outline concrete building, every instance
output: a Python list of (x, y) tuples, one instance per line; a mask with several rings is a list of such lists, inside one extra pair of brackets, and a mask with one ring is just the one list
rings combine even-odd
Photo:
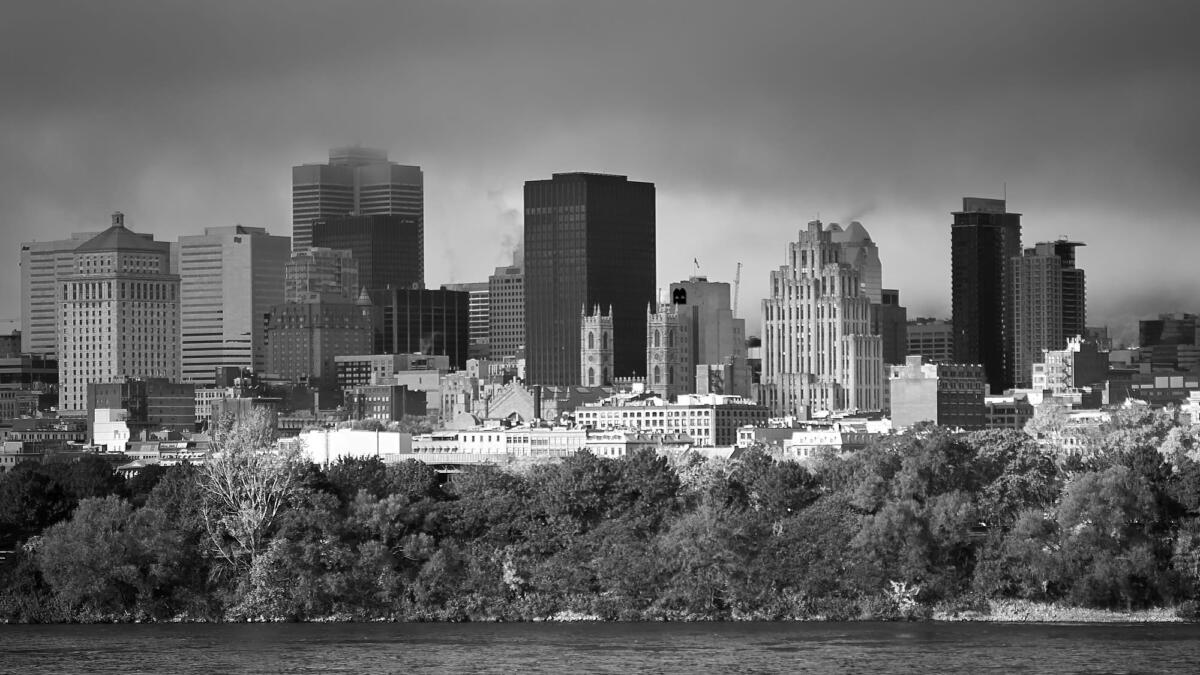
[(607, 403), (584, 405), (575, 410), (575, 422), (584, 428), (607, 430), (629, 430), (688, 435), (695, 446), (733, 446), (737, 441), (739, 428), (747, 425), (758, 426), (765, 425), (769, 416), (766, 408), (741, 397), (713, 395), (682, 395), (673, 403), (666, 403), (662, 398), (652, 397), (639, 400), (611, 400)]
[(369, 215), (382, 214), (400, 215), (415, 220), (423, 241), (423, 172), (419, 166), (402, 165), (388, 161), (386, 151), (355, 146), (331, 149), (328, 164), (304, 164), (292, 168), (293, 204), (293, 250), (303, 251), (312, 245), (312, 225), (314, 221), (353, 214)]
[(60, 365), (59, 412), (64, 415), (84, 415), (88, 412), (87, 387), (90, 383), (122, 382), (130, 378), (161, 378), (176, 382), (181, 379), (180, 306), (180, 277), (169, 273), (170, 245), (166, 242), (157, 242), (149, 235), (136, 234), (124, 227), (124, 214), (114, 213), (111, 228), (74, 248), (74, 273), (60, 276), (58, 326)]
[(519, 252), (514, 257), (514, 264), (506, 267), (497, 267), (489, 279), (489, 348), (490, 358), (496, 359), (515, 358), (523, 358), (525, 350), (525, 301), (523, 260)]
[(268, 373), (288, 380), (333, 387), (336, 374), (335, 357), (342, 355), (362, 354), (371, 352), (373, 337), (372, 307), (367, 300), (365, 304), (332, 303), (328, 302), (286, 303), (273, 308), (267, 325)]
[(1034, 407), (1030, 402), (1026, 394), (1020, 393), (1016, 393), (1009, 395), (986, 395), (984, 400), (985, 412), (985, 424), (987, 429), (1002, 429), (1023, 430), (1026, 424), (1034, 416)]
[(685, 281), (673, 282), (670, 286), (670, 297), (673, 310), (679, 317), (680, 326), (685, 328), (690, 340), (687, 351), (691, 353), (689, 371), (680, 393), (720, 394), (748, 397), (751, 392), (751, 373), (747, 359), (746, 320), (734, 317), (731, 305), (731, 286), (724, 282), (712, 282), (702, 276), (694, 276)]
[(837, 223), (829, 223), (827, 227), (832, 242), (842, 246), (842, 262), (848, 264), (859, 273), (860, 292), (877, 305), (883, 303), (882, 268), (877, 246), (873, 241), (864, 226), (859, 221), (852, 221), (848, 227), (844, 229)]
[(614, 334), (612, 310), (606, 315), (599, 306), (594, 306), (591, 312), (583, 315), (580, 322), (580, 385), (590, 387), (612, 386), (614, 379)]
[(1063, 350), (1069, 338), (1083, 335), (1085, 330), (1086, 300), (1084, 271), (1075, 266), (1076, 248), (1085, 244), (1062, 240), (1042, 242), (1012, 260), (1014, 360), (1011, 380), (1017, 388), (1029, 388), (1032, 383), (1032, 367), (1045, 350)]
[(58, 384), (58, 361), (53, 357), (40, 354), (26, 354), (16, 354), (0, 355), (0, 388), (32, 389), (42, 391), (49, 389)]
[(463, 369), (469, 357), (470, 320), (469, 316), (470, 298), (468, 293), (459, 290), (393, 289), (371, 291), (371, 296), (379, 312), (373, 353), (441, 355), (448, 357), (452, 369)]
[(789, 246), (785, 265), (771, 272), (770, 297), (762, 302), (763, 336), (763, 362), (762, 385), (764, 402), (774, 415), (794, 415), (805, 418), (815, 411), (880, 410), (884, 405), (884, 369), (881, 337), (872, 333), (872, 300), (863, 293), (859, 272), (843, 260), (843, 246), (833, 241), (831, 232), (815, 220)]
[(0, 424), (5, 424), (16, 418), (35, 416), (38, 410), (39, 392), (30, 390), (0, 388)]
[(178, 267), (180, 276), (182, 363), (182, 380), (204, 385), (214, 385), (216, 368), (235, 367), (261, 373), (266, 367), (265, 324), (263, 320), (273, 306), (284, 301), (284, 269), (290, 254), (291, 243), (288, 237), (270, 235), (264, 228), (238, 226), (206, 228), (203, 235), (183, 236), (179, 239)]
[(408, 288), (424, 288), (423, 228), (420, 219), (412, 216), (390, 215), (345, 215), (320, 219), (313, 222), (311, 230), (311, 246), (340, 250), (348, 250), (359, 265), (359, 284), (369, 289)]
[(932, 318), (918, 318), (907, 322), (906, 338), (907, 348), (907, 355), (920, 355), (926, 362), (935, 363), (951, 363), (954, 359), (954, 332), (953, 325), (950, 321)]
[(655, 190), (653, 183), (629, 181), (625, 176), (584, 173), (558, 173), (549, 180), (527, 181), (524, 194), (525, 218), (524, 226), (527, 375), (531, 383), (563, 386), (577, 384), (581, 370), (579, 346), (581, 307), (611, 307), (614, 324), (614, 371), (617, 378), (645, 375), (645, 310), (648, 303), (654, 302), (656, 277)]
[(490, 357), (490, 313), (491, 309), (490, 296), (490, 282), (471, 282), (473, 283), (443, 284), (442, 289), (469, 293), (468, 316), (469, 329), (468, 336), (468, 359), (486, 359)]
[(954, 212), (951, 230), (952, 314), (955, 363), (982, 364), (992, 394), (998, 394), (1012, 387), (1014, 350), (1013, 315), (1013, 287), (1011, 259), (1021, 255), (1021, 214), (1007, 212), (1005, 199), (963, 198), (962, 211)]
[(920, 356), (907, 356), (905, 365), (892, 366), (890, 379), (892, 424), (897, 428), (906, 428), (921, 422), (931, 422), (941, 426), (971, 430), (984, 428), (986, 424), (986, 408), (984, 404), (986, 384), (982, 366), (958, 364), (926, 364)]
[(74, 251), (77, 247), (97, 236), (98, 232), (74, 233), (69, 239), (43, 242), (27, 242), (22, 244), (20, 258), (21, 280), (21, 345), (17, 352), (52, 356), (58, 354), (57, 339), (57, 318), (60, 307), (57, 301), (61, 281), (67, 276), (75, 273)]
[(14, 329), (11, 334), (5, 335), (0, 334), (0, 357), (14, 355), (22, 353), (22, 332), (18, 329)]
[(350, 251), (317, 247), (313, 247), (292, 254), (284, 267), (284, 293), (283, 302), (289, 303), (324, 302), (354, 302), (359, 296), (361, 290), (358, 261), (354, 259)]

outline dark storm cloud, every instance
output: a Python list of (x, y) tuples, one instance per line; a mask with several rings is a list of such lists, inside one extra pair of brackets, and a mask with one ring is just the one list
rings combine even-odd
[[(209, 226), (240, 222), (287, 234), (290, 164), (322, 160), (328, 147), (355, 142), (387, 148), (395, 160), (422, 164), (427, 174), (427, 283), (481, 279), (509, 258), (522, 181), (572, 169), (620, 172), (659, 185), (659, 285), (689, 274), (695, 257), (713, 278), (731, 279), (737, 259), (744, 262), (741, 304), (753, 316), (787, 240), (810, 218), (861, 219), (880, 245), (886, 285), (899, 287), (913, 314), (948, 313), (948, 214), (964, 195), (999, 196), (1006, 185), (1012, 209), (1025, 213), (1026, 243), (1067, 233), (1090, 244), (1079, 255), (1088, 274), (1091, 317), (1124, 321), (1136, 313), (1191, 307), (1188, 294), (1145, 290), (1196, 288), (1192, 258), (1199, 242), (1192, 204), (1200, 177), (1196, 40), (1194, 3), (1045, 2), (647, 2), (443, 2), (34, 3), (10, 9), (0, 27), (0, 157), (3, 246), (103, 226), (110, 210), (126, 210), (134, 227), (168, 239)], [(0, 317), (18, 314), (14, 256), (0, 294)]]

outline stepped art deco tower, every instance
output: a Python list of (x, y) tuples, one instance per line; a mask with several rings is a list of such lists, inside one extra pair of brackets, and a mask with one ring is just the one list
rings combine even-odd
[(878, 410), (884, 408), (883, 391), (885, 384), (881, 337), (871, 334), (872, 300), (865, 292), (860, 273), (846, 258), (845, 246), (834, 239), (834, 233), (815, 220), (799, 233), (798, 240), (789, 244), (786, 264), (770, 274), (770, 297), (762, 302), (763, 338), (763, 402), (774, 415), (794, 415), (804, 417), (821, 411)]

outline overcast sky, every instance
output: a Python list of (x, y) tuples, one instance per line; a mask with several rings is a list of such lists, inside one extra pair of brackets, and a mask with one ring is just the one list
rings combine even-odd
[(1130, 336), (1138, 319), (1162, 311), (1197, 311), (1200, 159), (1200, 3), (1087, 1), (671, 2), (297, 2), (49, 2), (7, 3), (0, 24), (0, 292), (0, 319), (19, 319), (19, 242), (105, 228), (112, 210), (125, 211), (130, 228), (168, 239), (236, 222), (290, 235), (290, 166), (325, 160), (330, 147), (355, 143), (387, 149), (392, 160), (422, 165), (426, 181), (426, 285), (483, 280), (521, 237), (522, 182), (567, 170), (620, 173), (658, 185), (658, 285), (689, 276), (696, 258), (709, 279), (731, 281), (742, 261), (741, 305), (754, 335), (770, 269), (782, 265), (786, 245), (810, 219), (863, 222), (880, 248), (885, 286), (898, 288), (911, 316), (949, 314), (949, 215), (966, 195), (1000, 197), (1006, 184), (1010, 210), (1023, 213), (1025, 245), (1065, 234), (1087, 243), (1078, 260), (1087, 273), (1089, 324), (1110, 324), (1118, 336)]

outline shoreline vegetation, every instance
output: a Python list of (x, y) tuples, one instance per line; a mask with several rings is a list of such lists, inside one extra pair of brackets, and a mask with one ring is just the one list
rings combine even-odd
[(219, 423), (212, 440), (218, 453), (203, 466), (153, 467), (126, 481), (98, 456), (71, 463), (22, 464), (0, 479), (0, 623), (208, 622), (955, 621), (1066, 623), (1197, 621), (1200, 609), (1200, 435), (1170, 410), (1132, 409), (1117, 411), (1087, 444), (1087, 455), (1067, 455), (1034, 439), (1057, 420), (1035, 418), (1028, 432), (1000, 431), (958, 433), (923, 425), (845, 456), (828, 453), (806, 465), (776, 460), (761, 448), (745, 449), (726, 461), (646, 452), (615, 460), (585, 453), (512, 472), (492, 467), (468, 468), (448, 482), (419, 461), (387, 465), (376, 459), (343, 460), (324, 469), (303, 461), (295, 448), (276, 450), (270, 420), (261, 414)]

